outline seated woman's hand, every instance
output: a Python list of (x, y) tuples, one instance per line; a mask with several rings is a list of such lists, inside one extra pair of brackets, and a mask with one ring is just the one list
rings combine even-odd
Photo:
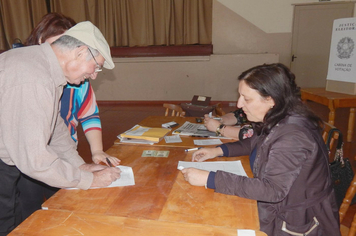
[(221, 123), (217, 120), (213, 119), (213, 117), (211, 118), (207, 115), (205, 115), (204, 120), (204, 124), (206, 128), (210, 131), (215, 132), (217, 128), (218, 127), (219, 127)]
[(222, 148), (203, 148), (193, 153), (192, 157), (192, 161), (195, 161), (200, 162), (205, 161), (205, 160), (214, 158), (218, 156), (221, 156), (223, 153), (221, 149)]
[(209, 175), (209, 171), (201, 170), (193, 168), (184, 168), (181, 172), (183, 173), (184, 179), (190, 183), (191, 185), (198, 186), (205, 186), (206, 183)]

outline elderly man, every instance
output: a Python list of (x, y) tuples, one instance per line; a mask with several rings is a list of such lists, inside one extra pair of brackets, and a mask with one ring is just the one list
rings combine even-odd
[(72, 187), (83, 189), (94, 187), (105, 187), (120, 177), (120, 169), (100, 165), (86, 164), (79, 155), (59, 112), (59, 101), (62, 93), (63, 87), (67, 82), (71, 84), (80, 84), (84, 79), (89, 77), (95, 79), (102, 67), (113, 70), (114, 66), (110, 53), (110, 49), (105, 39), (99, 30), (91, 22), (81, 22), (69, 30), (51, 45), (47, 43), (40, 45), (10, 50), (0, 55), (0, 171), (1, 175), (0, 188), (0, 235), (6, 235), (22, 221), (18, 198), (21, 189), (17, 189), (17, 181), (21, 172), (35, 179), (52, 186), (61, 188)]

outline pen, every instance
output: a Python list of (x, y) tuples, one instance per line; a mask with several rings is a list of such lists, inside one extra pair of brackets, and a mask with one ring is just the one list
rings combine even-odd
[(202, 147), (200, 147), (198, 148), (185, 149), (186, 152), (198, 150)]
[(209, 138), (211, 136), (206, 136), (194, 135), (190, 135), (190, 137), (196, 137)]
[(114, 167), (113, 166), (109, 159), (106, 157), (106, 160), (110, 167)]

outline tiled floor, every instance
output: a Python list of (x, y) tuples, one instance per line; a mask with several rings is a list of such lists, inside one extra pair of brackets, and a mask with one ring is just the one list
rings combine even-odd
[[(111, 146), (117, 138), (117, 135), (127, 130), (145, 118), (150, 115), (164, 115), (164, 108), (159, 105), (151, 105), (153, 106), (146, 105), (140, 106), (134, 105), (130, 106), (102, 104), (99, 103), (100, 115), (102, 123), (103, 133), (103, 140), (104, 150), (107, 150)], [(91, 162), (91, 158), (89, 146), (81, 129), (79, 127), (78, 134), (79, 143), (78, 148), (79, 153), (86, 162)], [(348, 109), (341, 109), (336, 111), (336, 117), (335, 126), (337, 127), (346, 135), (348, 120)], [(356, 164), (354, 158), (356, 155), (356, 126), (355, 129), (352, 143), (345, 143), (344, 148), (345, 156), (350, 158), (355, 168)], [(323, 120), (327, 120), (328, 116), (328, 109), (318, 104), (309, 103), (309, 105), (313, 111), (319, 115)], [(356, 211), (356, 205), (350, 206), (350, 208), (343, 222), (343, 224), (349, 227)], [(234, 107), (222, 107), (226, 111), (231, 111), (235, 109)]]

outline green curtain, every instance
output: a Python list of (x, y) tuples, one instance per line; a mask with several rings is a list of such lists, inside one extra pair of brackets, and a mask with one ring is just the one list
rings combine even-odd
[(74, 0), (4, 0), (0, 0), (0, 49), (8, 49), (15, 38), (19, 38), (24, 41), (37, 23), (47, 12), (46, 2), (48, 1), (52, 12), (59, 12), (74, 19), (77, 22), (89, 20), (95, 24), (102, 32), (111, 47), (125, 46), (124, 47), (163, 45), (167, 46), (176, 45), (212, 44), (212, 0)]
[(0, 0), (0, 49), (4, 50), (11, 48), (13, 42), (15, 38), (20, 38), (23, 42), (27, 38), (31, 31), (37, 24), (41, 19), (43, 15), (47, 14), (46, 0), (15, 0), (17, 1), (9, 0)]
[(212, 26), (212, 0), (78, 0), (74, 1), (70, 0), (51, 0), (51, 10), (71, 17), (77, 21), (90, 20), (100, 28), (107, 40), (110, 46), (127, 46), (172, 45), (211, 44)]

